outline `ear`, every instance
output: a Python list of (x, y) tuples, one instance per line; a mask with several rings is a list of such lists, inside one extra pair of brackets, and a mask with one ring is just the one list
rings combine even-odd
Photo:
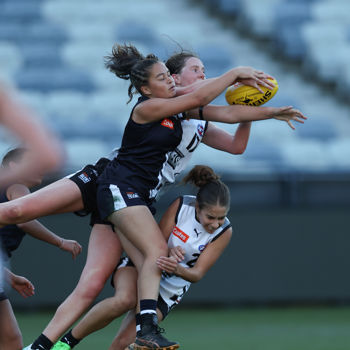
[(179, 75), (177, 74), (172, 74), (172, 76), (174, 80), (176, 85), (181, 85), (181, 79)]
[(142, 94), (146, 96), (151, 95), (151, 91), (149, 87), (145, 85), (143, 87), (142, 85), (140, 89), (142, 93)]

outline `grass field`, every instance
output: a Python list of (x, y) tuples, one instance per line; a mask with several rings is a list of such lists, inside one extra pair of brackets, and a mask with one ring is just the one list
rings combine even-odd
[[(302, 307), (300, 308), (249, 308), (204, 310), (200, 309), (178, 309), (173, 311), (163, 325), (167, 330), (167, 338), (179, 341), (182, 349), (190, 350), (214, 350), (218, 349), (263, 350), (350, 350), (350, 307), (337, 307), (331, 308), (319, 307), (311, 308)], [(53, 313), (15, 313), (22, 331), (25, 345), (29, 344), (44, 328)], [(91, 335), (79, 344), (75, 349), (94, 350), (107, 349), (119, 324), (118, 320), (103, 330)]]

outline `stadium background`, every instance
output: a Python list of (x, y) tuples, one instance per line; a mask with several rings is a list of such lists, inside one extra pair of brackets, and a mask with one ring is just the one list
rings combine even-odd
[[(350, 302), (348, 217), (350, 206), (350, 116), (349, 92), (350, 82), (350, 3), (346, 0), (198, 0), (194, 1), (178, 0), (119, 1), (113, 0), (0, 0), (0, 79), (18, 87), (25, 99), (63, 140), (67, 153), (67, 161), (62, 172), (47, 180), (49, 182), (94, 161), (120, 144), (122, 132), (131, 108), (127, 101), (127, 83), (117, 79), (103, 68), (103, 56), (109, 53), (114, 42), (132, 42), (146, 54), (152, 52), (165, 59), (177, 49), (177, 43), (198, 53), (205, 64), (208, 77), (215, 76), (236, 65), (250, 65), (264, 70), (277, 78), (281, 89), (268, 105), (293, 105), (302, 110), (309, 118), (305, 125), (296, 125), (297, 131), (292, 131), (283, 123), (274, 120), (254, 123), (246, 152), (240, 156), (226, 155), (202, 145), (195, 153), (191, 164), (208, 164), (221, 174), (232, 190), (232, 205), (230, 216), (235, 233), (229, 248), (203, 281), (193, 286), (183, 302), (183, 307), (220, 306), (324, 305), (342, 306)], [(79, 240), (86, 251), (74, 262), (63, 252), (26, 237), (11, 264), (14, 272), (28, 277), (36, 286), (36, 296), (25, 300), (12, 293), (11, 300), (16, 310), (36, 311), (58, 305), (72, 289), (78, 278), (85, 259), (89, 230), (88, 221), (69, 214), (44, 218), (42, 222), (58, 233)], [(158, 204), (159, 214), (179, 193), (191, 190), (176, 187), (163, 196)], [(16, 140), (1, 129), (0, 151), (3, 155)], [(108, 285), (100, 298), (112, 294)], [(221, 95), (215, 102), (226, 104)], [(234, 133), (235, 126), (224, 126)]]

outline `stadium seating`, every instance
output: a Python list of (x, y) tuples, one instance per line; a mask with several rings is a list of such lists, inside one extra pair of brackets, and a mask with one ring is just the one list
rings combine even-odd
[[(213, 18), (196, 3), (185, 1), (156, 0), (125, 2), (101, 0), (97, 3), (91, 0), (0, 0), (0, 76), (12, 79), (22, 91), (25, 98), (63, 139), (68, 148), (68, 167), (76, 168), (86, 162), (94, 161), (100, 154), (118, 146), (133, 103), (126, 105), (128, 82), (118, 79), (104, 68), (104, 56), (108, 55), (115, 42), (132, 42), (145, 54), (154, 53), (164, 60), (181, 47), (197, 52), (205, 64), (207, 77), (213, 77), (236, 65), (249, 65), (263, 69), (276, 77), (280, 86), (279, 93), (265, 106), (279, 106), (292, 105), (302, 110), (309, 118), (302, 127), (295, 123), (297, 130), (293, 131), (284, 123), (275, 120), (253, 123), (250, 140), (246, 152), (239, 157), (200, 147), (194, 158), (197, 163), (209, 160), (220, 170), (233, 172), (276, 173), (310, 171), (344, 171), (350, 168), (347, 151), (348, 141), (347, 134), (350, 130), (348, 109), (335, 100), (329, 90), (320, 89), (317, 83), (321, 81), (335, 85), (338, 95), (347, 99), (350, 86), (350, 47), (349, 6), (347, 0), (269, 0), (258, 2), (254, 0), (201, 0), (214, 14), (222, 14), (226, 21), (232, 18), (240, 31), (229, 30), (221, 24), (219, 17)], [(271, 47), (274, 56), (300, 64), (301, 71), (289, 69), (271, 56)], [(214, 104), (226, 104), (223, 94), (215, 99)], [(242, 29), (260, 45), (253, 44), (246, 34), (242, 36)], [(236, 127), (221, 125), (233, 134)], [(228, 171), (225, 165), (229, 162), (233, 165)]]

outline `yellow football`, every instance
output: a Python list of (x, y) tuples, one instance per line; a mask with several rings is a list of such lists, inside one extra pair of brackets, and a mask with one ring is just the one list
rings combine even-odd
[(226, 100), (228, 104), (237, 104), (254, 106), (258, 106), (262, 105), (267, 102), (275, 95), (278, 90), (278, 82), (274, 79), (269, 79), (274, 83), (275, 87), (273, 89), (269, 89), (261, 86), (263, 93), (259, 92), (259, 90), (251, 86), (248, 86), (238, 82), (227, 88), (225, 95)]

